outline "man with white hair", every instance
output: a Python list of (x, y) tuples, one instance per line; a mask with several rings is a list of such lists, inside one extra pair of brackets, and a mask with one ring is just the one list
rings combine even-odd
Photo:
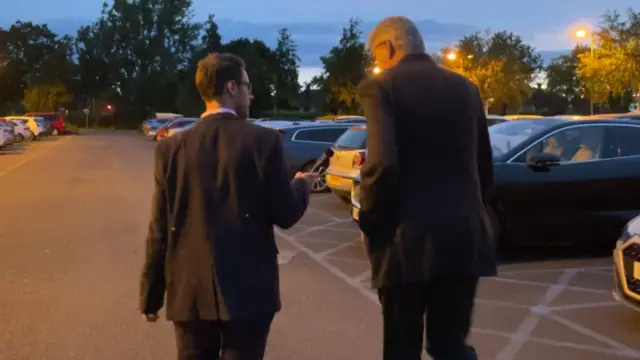
[(360, 225), (372, 268), (372, 286), (377, 289), (382, 307), (384, 334), (384, 360), (421, 360), (425, 318), (426, 314), (426, 350), (434, 360), (456, 360), (477, 359), (474, 349), (466, 343), (471, 323), (474, 301), (479, 277), (497, 275), (492, 225), (487, 206), (493, 181), (492, 156), (483, 104), (476, 87), (463, 77), (440, 67), (426, 54), (423, 39), (415, 24), (405, 17), (395, 16), (381, 21), (370, 35), (367, 46), (380, 73), (366, 79), (358, 87), (359, 98), (368, 122), (367, 159), (361, 171)]

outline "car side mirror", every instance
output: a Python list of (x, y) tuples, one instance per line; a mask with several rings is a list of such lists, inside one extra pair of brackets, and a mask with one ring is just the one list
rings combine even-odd
[(552, 167), (559, 165), (561, 161), (561, 157), (555, 154), (551, 153), (541, 153), (533, 156), (528, 159), (527, 164), (529, 167), (536, 171), (548, 171)]

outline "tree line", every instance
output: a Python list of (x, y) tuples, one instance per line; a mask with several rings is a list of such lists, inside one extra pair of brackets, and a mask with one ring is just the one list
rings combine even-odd
[[(251, 106), (252, 117), (302, 117), (323, 114), (354, 114), (360, 112), (356, 96), (356, 86), (371, 70), (373, 65), (366, 51), (359, 21), (353, 18), (344, 28), (339, 42), (322, 58), (323, 72), (301, 87), (298, 81), (299, 58), (296, 44), (286, 27), (279, 31), (277, 45), (272, 49), (261, 40), (241, 38), (223, 42), (213, 14), (204, 22), (193, 22), (192, 0), (115, 0), (110, 4), (104, 3), (100, 17), (90, 25), (80, 28), (75, 36), (58, 36), (45, 25), (18, 21), (7, 29), (0, 28), (0, 114), (68, 109), (70, 119), (85, 119), (81, 109), (89, 109), (92, 123), (104, 122), (119, 126), (133, 126), (156, 112), (173, 112), (195, 117), (204, 110), (193, 81), (197, 61), (210, 52), (232, 52), (244, 58), (253, 86), (254, 100)], [(599, 112), (625, 111), (640, 88), (640, 14), (630, 9), (624, 17), (615, 11), (605, 14), (599, 27), (593, 31), (594, 49), (579, 44), (571, 53), (552, 60), (546, 67), (534, 48), (509, 31), (485, 31), (466, 36), (453, 45), (432, 55), (440, 65), (462, 74), (478, 86), (488, 112), (499, 114), (525, 112), (546, 115), (589, 112), (589, 100), (593, 97)], [(545, 88), (535, 80), (544, 72), (548, 80)]]

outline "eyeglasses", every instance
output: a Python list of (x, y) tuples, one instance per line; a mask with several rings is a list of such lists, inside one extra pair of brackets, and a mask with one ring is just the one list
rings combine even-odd
[(240, 82), (240, 85), (244, 85), (250, 93), (251, 91), (252, 93), (252, 83), (250, 82)]

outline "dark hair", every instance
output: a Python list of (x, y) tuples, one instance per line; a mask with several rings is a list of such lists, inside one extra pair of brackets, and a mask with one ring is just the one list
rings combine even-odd
[(210, 101), (223, 94), (225, 89), (226, 84), (230, 81), (234, 81), (239, 84), (242, 82), (242, 74), (245, 68), (245, 63), (241, 58), (233, 54), (227, 53), (212, 53), (199, 61), (198, 64), (195, 77), (195, 83), (200, 95), (204, 101)]

